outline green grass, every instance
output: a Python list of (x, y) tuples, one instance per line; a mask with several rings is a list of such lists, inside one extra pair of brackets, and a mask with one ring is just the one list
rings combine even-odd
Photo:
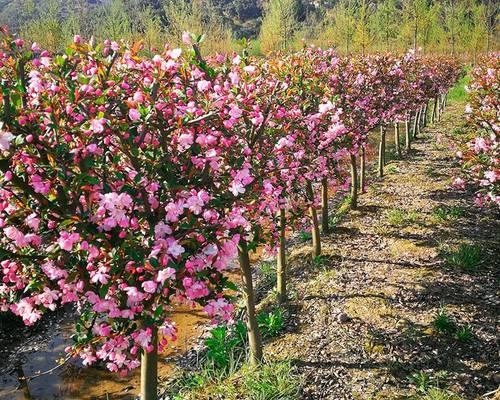
[(351, 207), (352, 199), (350, 195), (348, 195), (343, 199), (338, 208), (335, 212), (330, 215), (329, 221), (329, 225), (332, 227), (338, 226), (339, 224), (345, 216), (349, 212)]
[(466, 325), (459, 327), (456, 332), (456, 337), (458, 341), (462, 343), (466, 343), (470, 342), (473, 338), (474, 334), (471, 327), (469, 325)]
[(262, 288), (270, 289), (274, 287), (276, 283), (277, 279), (277, 270), (276, 261), (262, 261), (258, 267), (260, 274), (259, 279), (260, 277), (259, 287)]
[(462, 398), (454, 393), (448, 390), (435, 387), (432, 387), (427, 390), (423, 395), (418, 397), (418, 400), (462, 400)]
[(458, 250), (450, 252), (445, 255), (446, 264), (450, 267), (461, 269), (468, 272), (475, 272), (480, 266), (482, 261), (481, 250), (480, 246), (476, 245), (466, 244), (462, 244), (458, 249)]
[(410, 397), (410, 399), (417, 400), (462, 400), (461, 397), (443, 387), (449, 374), (445, 371), (438, 371), (432, 375), (424, 371), (419, 371), (408, 377), (408, 381), (414, 386), (417, 393), (415, 396)]
[(302, 231), (299, 233), (300, 241), (305, 242), (310, 241), (312, 239), (312, 235), (311, 232), (306, 231)]
[(456, 331), (456, 325), (452, 318), (448, 314), (443, 306), (437, 313), (434, 318), (432, 325), (435, 331), (439, 333), (447, 335), (453, 335)]
[(387, 221), (390, 225), (395, 226), (399, 226), (408, 225), (417, 222), (418, 217), (418, 213), (415, 211), (407, 211), (399, 209), (390, 209), (386, 214)]
[(464, 214), (464, 209), (460, 207), (452, 206), (449, 207), (445, 206), (439, 206), (434, 209), (432, 215), (435, 219), (441, 222), (455, 220), (463, 216)]
[(216, 399), (237, 400), (241, 399), (262, 400), (300, 400), (300, 394), (301, 380), (294, 371), (290, 362), (286, 361), (266, 362), (256, 368), (246, 364), (222, 374), (219, 370), (207, 367), (197, 371), (190, 371), (170, 385), (166, 394), (174, 400), (211, 400)]
[(256, 400), (291, 400), (300, 398), (299, 392), (300, 382), (293, 372), (290, 362), (277, 362), (275, 363), (268, 363), (261, 365), (257, 368), (249, 368), (241, 372), (243, 377), (244, 396), (241, 398)]
[(394, 164), (390, 164), (386, 166), (386, 171), (388, 174), (392, 174), (397, 172), (397, 166)]
[(467, 74), (459, 80), (456, 84), (448, 93), (448, 103), (462, 102), (466, 101), (467, 98), (467, 94), (465, 90), (465, 86), (469, 84), (470, 80), (470, 76), (467, 72)]

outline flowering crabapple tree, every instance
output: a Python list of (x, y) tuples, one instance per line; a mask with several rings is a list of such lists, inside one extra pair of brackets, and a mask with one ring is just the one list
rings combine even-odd
[(139, 46), (127, 47), (110, 41), (94, 46), (80, 42), (79, 36), (64, 55), (53, 55), (33, 44), (30, 48), (3, 29), (0, 38), (0, 70), (2, 78), (0, 144), (0, 307), (21, 317), (27, 325), (34, 325), (45, 312), (67, 304), (74, 304), (78, 315), (72, 345), (66, 350), (73, 356), (79, 356), (85, 366), (102, 361), (111, 372), (126, 373), (142, 364), (142, 398), (156, 399), (156, 353), (176, 337), (176, 328), (169, 318), (169, 310), (176, 303), (199, 304), (214, 318), (229, 319), (233, 308), (223, 291), (230, 285), (224, 273), (237, 250), (239, 235), (228, 236), (228, 222), (217, 211), (218, 201), (229, 189), (218, 154), (228, 144), (222, 136), (207, 137), (205, 120), (210, 118), (212, 101), (198, 99), (204, 88), (192, 89), (201, 73), (197, 65), (181, 60), (181, 50), (166, 48), (162, 54), (146, 60), (138, 55)]
[(455, 179), (454, 186), (463, 189), (468, 185), (474, 188), (476, 193), (474, 202), (480, 207), (488, 205), (495, 206), (500, 206), (500, 102), (499, 98), (500, 84), (500, 54), (496, 53), (482, 59), (472, 73), (472, 79), (467, 89), (469, 101), (465, 111), (471, 132), (469, 141), (457, 152), (464, 171), (464, 176)]

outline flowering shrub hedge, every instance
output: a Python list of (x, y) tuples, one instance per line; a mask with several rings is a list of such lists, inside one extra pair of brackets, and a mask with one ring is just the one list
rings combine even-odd
[(457, 178), (454, 182), (456, 186), (464, 189), (467, 183), (476, 188), (475, 203), (480, 206), (489, 205), (500, 206), (500, 54), (496, 53), (482, 60), (472, 72), (472, 79), (467, 89), (469, 94), (469, 103), (466, 108), (467, 119), (473, 131), (473, 137), (458, 154), (460, 158), (466, 178)]
[[(152, 351), (156, 330), (160, 333), (159, 349), (175, 338), (177, 330), (169, 319), (170, 308), (179, 303), (201, 306), (213, 318), (229, 320), (233, 309), (225, 290), (232, 287), (225, 274), (236, 254), (266, 243), (274, 248), (279, 234), (279, 210), (292, 209), (298, 217), (316, 202), (312, 189), (321, 183), (342, 185), (342, 160), (366, 144), (367, 134), (377, 124), (406, 117), (408, 112), (447, 90), (459, 72), (454, 61), (419, 59), (413, 55), (340, 58), (331, 50), (305, 49), (295, 54), (259, 60), (236, 55), (218, 55), (209, 60), (201, 59), (196, 43), (189, 52), (168, 48), (151, 58), (140, 54), (140, 45), (129, 46), (109, 41), (95, 45), (76, 39), (64, 54), (51, 54), (13, 37), (5, 29), (0, 36), (1, 111), (0, 134), (0, 309), (20, 316), (28, 326), (37, 322), (45, 312), (70, 302), (76, 306), (78, 316), (70, 352), (81, 357), (86, 365), (102, 360), (111, 371), (125, 372), (138, 366), (140, 353)], [(288, 218), (287, 226), (292, 229), (301, 218)]]

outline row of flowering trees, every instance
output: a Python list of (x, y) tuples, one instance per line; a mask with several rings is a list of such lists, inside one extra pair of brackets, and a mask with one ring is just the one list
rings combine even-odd
[(328, 193), (345, 183), (345, 163), (351, 166), (351, 190), (355, 207), (358, 190), (358, 156), (361, 152), (361, 178), (364, 183), (365, 150), (369, 131), (390, 122), (414, 120), (417, 127), (429, 101), (444, 94), (457, 77), (460, 68), (450, 59), (421, 59), (414, 55), (341, 58), (331, 50), (308, 48), (294, 54), (257, 59), (236, 55), (219, 55), (204, 61), (193, 38), (186, 34), (183, 40), (191, 47), (187, 53), (166, 46), (162, 53), (151, 57), (140, 55), (140, 45), (129, 46), (109, 41), (96, 45), (82, 42), (78, 36), (64, 54), (52, 54), (2, 31), (0, 38), (1, 109), (0, 116), (0, 309), (20, 316), (28, 326), (37, 323), (45, 312), (69, 303), (76, 305), (77, 321), (69, 354), (82, 358), (84, 366), (100, 361), (110, 370), (122, 374), (143, 364), (142, 397), (156, 399), (156, 354), (177, 334), (168, 314), (177, 303), (199, 305), (217, 320), (230, 320), (233, 308), (226, 290), (232, 286), (226, 275), (232, 261), (238, 254), (246, 309), (251, 362), (258, 363), (262, 358), (262, 345), (256, 318), (249, 252), (262, 244), (278, 250), (278, 293), (280, 301), (286, 301), (285, 235), (310, 213), (313, 238), (313, 257), (322, 254), (317, 202), (321, 197), (323, 231), (328, 231)]
[(475, 203), (479, 206), (490, 205), (500, 207), (500, 54), (496, 53), (484, 58), (472, 72), (472, 78), (468, 87), (469, 97), (469, 103), (466, 108), (467, 119), (473, 132), (472, 139), (458, 152), (465, 174), (465, 179), (459, 177), (455, 181), (456, 186), (463, 188), (467, 185), (474, 187), (476, 191)]

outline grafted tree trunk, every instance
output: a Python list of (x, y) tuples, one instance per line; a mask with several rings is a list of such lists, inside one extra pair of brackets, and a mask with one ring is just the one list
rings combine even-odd
[(286, 253), (286, 240), (285, 236), (286, 226), (286, 217), (284, 209), (280, 209), (280, 231), (278, 252), (277, 261), (277, 289), (278, 299), (279, 303), (283, 303), (287, 301), (287, 293), (286, 288), (287, 276)]
[(417, 125), (417, 129), (416, 131), (418, 135), (420, 135), (422, 127), (422, 120), (423, 106), (421, 106), (418, 111), (418, 115), (417, 113), (418, 118)]
[(351, 209), (356, 209), (357, 207), (358, 193), (358, 175), (356, 161), (356, 155), (352, 154), (350, 155), (351, 177)]
[(359, 188), (361, 192), (361, 193), (365, 193), (366, 189), (365, 179), (366, 175), (366, 147), (362, 146), (361, 150), (360, 167), (360, 171)]
[(420, 111), (416, 111), (414, 116), (413, 127), (413, 139), (417, 138), (418, 131), (417, 133), (418, 126), (419, 112)]
[(411, 148), (411, 134), (410, 130), (411, 112), (408, 117), (405, 121), (405, 150), (408, 152), (410, 152)]
[(381, 124), (380, 129), (380, 133), (379, 154), (378, 175), (378, 176), (383, 178), (384, 173), (385, 159), (386, 137), (386, 133), (387, 129), (385, 124)]
[(437, 96), (434, 100), (433, 110), (432, 115), (431, 122), (434, 123), (435, 123), (437, 119), (438, 109), (437, 110), (438, 104), (438, 98)]
[(400, 157), (402, 156), (401, 152), (400, 139), (400, 131), (399, 122), (396, 121), (394, 124), (394, 129), (395, 139), (394, 137), (395, 143), (395, 147), (398, 157)]
[(322, 181), (322, 194), (321, 192), (322, 198), (322, 230), (323, 234), (328, 234), (329, 232), (329, 211), (328, 202), (329, 198), (328, 193), (328, 182), (327, 178), (323, 178)]
[(426, 124), (427, 116), (427, 109), (428, 105), (429, 104), (425, 103), (422, 109), (421, 118), (421, 127), (422, 129), (425, 128)]
[(256, 317), (255, 306), (255, 299), (251, 269), (247, 243), (243, 239), (239, 244), (238, 248), (240, 268), (241, 269), (244, 294), (244, 299), (247, 315), (247, 321), (246, 321), (250, 352), (249, 359), (251, 365), (258, 365), (262, 360), (263, 356), (262, 341)]
[(153, 325), (149, 327), (152, 329), (152, 336), (151, 345), (154, 349), (149, 353), (144, 350), (141, 357), (141, 400), (157, 400), (158, 396), (157, 389), (157, 380), (158, 376), (157, 367), (157, 361), (158, 357), (157, 352), (157, 327)]
[(441, 120), (442, 108), (442, 102), (441, 95), (437, 95), (439, 96), (435, 99), (437, 99), (436, 101), (438, 102), (437, 109), (437, 121), (439, 122)]
[[(312, 227), (311, 231), (312, 235), (312, 258), (314, 259), (321, 255), (321, 243), (319, 225), (317, 211), (314, 205), (315, 204), (311, 204), (310, 210), (311, 214), (311, 219)], [(314, 194), (312, 185), (311, 181), (307, 181), (306, 187), (307, 195), (312, 202), (314, 202)]]

